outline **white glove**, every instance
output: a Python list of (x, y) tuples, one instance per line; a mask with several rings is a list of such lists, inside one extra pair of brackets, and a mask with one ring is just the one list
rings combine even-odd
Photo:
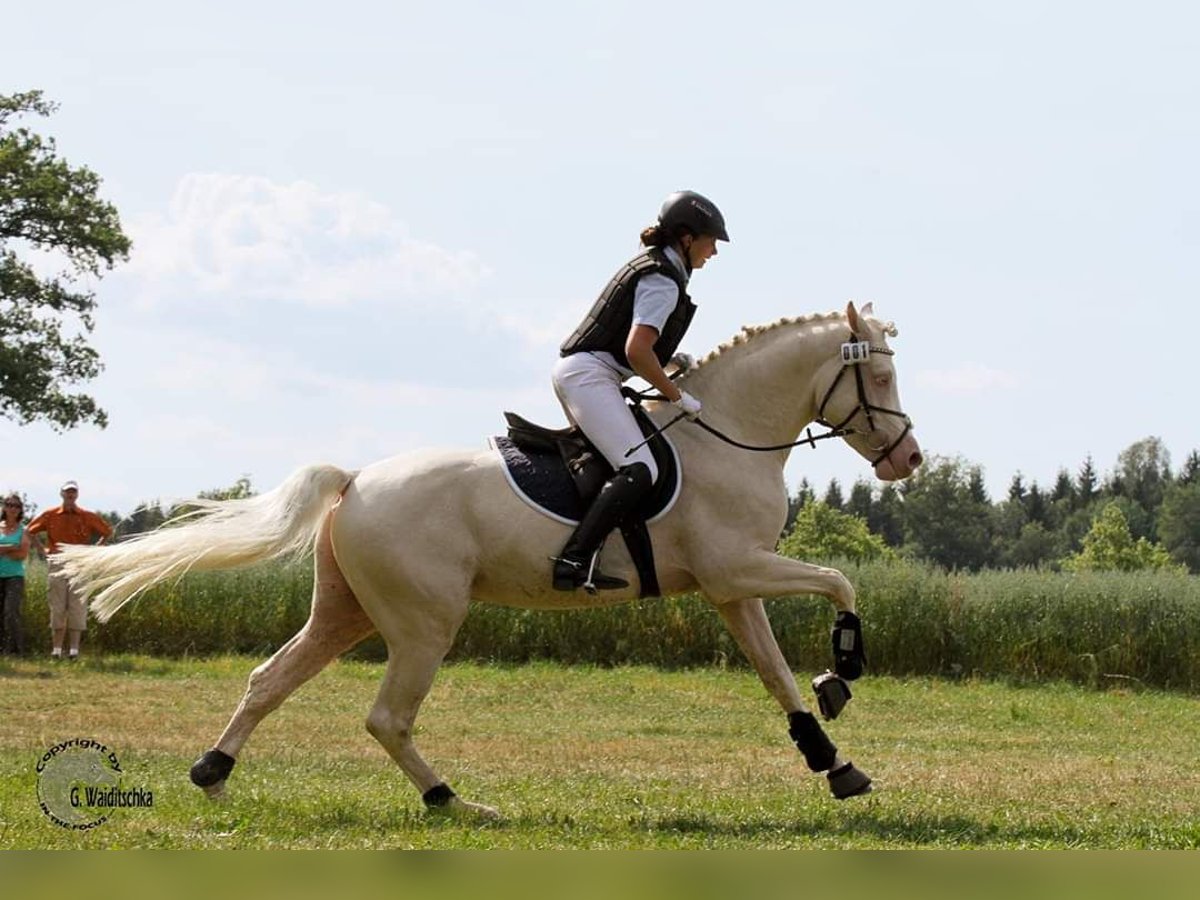
[(700, 401), (685, 391), (681, 391), (681, 397), (676, 401), (672, 401), (672, 405), (678, 409), (691, 420), (695, 420), (700, 416), (702, 405)]
[(674, 365), (678, 369), (685, 372), (689, 371), (695, 367), (695, 358), (690, 354), (682, 352), (677, 352), (670, 358), (669, 363)]

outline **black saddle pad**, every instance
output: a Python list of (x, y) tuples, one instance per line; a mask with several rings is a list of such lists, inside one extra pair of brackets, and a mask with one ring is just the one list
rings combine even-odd
[[(581, 497), (557, 448), (519, 447), (509, 436), (495, 436), (491, 441), (504, 461), (510, 485), (523, 500), (553, 518), (574, 525), (583, 517), (593, 497)], [(649, 522), (669, 510), (677, 496), (680, 484), (678, 459), (674, 448), (665, 436), (659, 435), (649, 442), (660, 475), (642, 507), (642, 517)], [(598, 452), (592, 451), (589, 465), (602, 468), (603, 475), (595, 481), (601, 484), (612, 474), (612, 468)], [(652, 433), (654, 426), (647, 416), (637, 416), (644, 434)]]

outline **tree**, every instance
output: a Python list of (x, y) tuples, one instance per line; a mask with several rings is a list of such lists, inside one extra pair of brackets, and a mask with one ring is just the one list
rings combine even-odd
[(1161, 504), (1166, 487), (1171, 482), (1170, 455), (1161, 438), (1149, 437), (1134, 443), (1119, 454), (1116, 471), (1111, 481), (1111, 488), (1114, 495), (1129, 497), (1153, 517)]
[(146, 502), (136, 507), (133, 512), (126, 516), (115, 526), (117, 540), (127, 537), (151, 531), (160, 526), (167, 520), (168, 516), (163, 510), (160, 501), (156, 500), (152, 503)]
[(1021, 473), (1017, 472), (1010, 483), (1008, 494), (1008, 499), (1012, 501), (1023, 501), (1026, 493)]
[(903, 542), (904, 533), (903, 516), (903, 502), (900, 493), (894, 485), (889, 483), (882, 487), (878, 498), (872, 506), (868, 519), (868, 524), (871, 531), (881, 537), (891, 547), (899, 547)]
[(1143, 538), (1134, 540), (1119, 503), (1109, 502), (1103, 508), (1085, 537), (1080, 553), (1063, 560), (1063, 568), (1069, 571), (1085, 571), (1089, 570), (1106, 571), (1137, 571), (1147, 569), (1162, 569), (1183, 568), (1174, 566), (1166, 549)]
[(872, 513), (873, 495), (871, 484), (860, 478), (855, 481), (845, 505), (844, 511), (868, 522), (869, 526)]
[(840, 485), (836, 478), (832, 478), (828, 486), (823, 501), (826, 505), (841, 511), (844, 505), (844, 500)]
[(1048, 512), (1045, 496), (1035, 480), (1030, 487), (1024, 498), (1024, 505), (1028, 521), (1046, 525)]
[(203, 491), (198, 494), (199, 499), (218, 500), (246, 499), (252, 497), (256, 494), (252, 486), (250, 475), (242, 475), (232, 486)]
[(779, 544), (779, 553), (795, 559), (812, 560), (846, 559), (853, 561), (894, 558), (895, 554), (878, 535), (872, 534), (863, 520), (833, 508), (825, 503), (808, 503), (800, 510), (792, 529)]
[(1065, 468), (1061, 468), (1058, 472), (1053, 490), (1051, 494), (1051, 502), (1055, 504), (1066, 504), (1069, 508), (1075, 497), (1075, 489), (1070, 477), (1069, 473)]
[(968, 481), (968, 492), (970, 497), (974, 502), (985, 505), (990, 505), (990, 500), (987, 491), (983, 476), (983, 471), (980, 467), (976, 466), (970, 469)]
[[(98, 354), (82, 337), (93, 330), (94, 293), (77, 285), (80, 278), (97, 277), (127, 256), (131, 245), (121, 228), (116, 209), (97, 195), (101, 179), (87, 167), (74, 168), (58, 157), (54, 138), (44, 138), (24, 127), (11, 128), (9, 119), (26, 114), (48, 116), (58, 107), (42, 98), (40, 90), (0, 96), (0, 414), (23, 424), (42, 418), (60, 431), (88, 421), (104, 427), (108, 417), (89, 395), (70, 392), (76, 384), (95, 377), (102, 367)], [(40, 276), (17, 252), (64, 256), (69, 268), (56, 276)]]
[(1076, 478), (1076, 508), (1086, 508), (1098, 495), (1098, 478), (1091, 455), (1089, 453)]
[(1051, 563), (1061, 557), (1063, 551), (1055, 534), (1049, 531), (1040, 522), (1032, 521), (1025, 523), (1016, 539), (1005, 545), (999, 561), (1002, 566), (1009, 568), (1038, 568)]
[(1177, 483), (1185, 485), (1195, 483), (1200, 479), (1200, 451), (1193, 450), (1186, 459), (1177, 478)]
[(814, 502), (815, 495), (811, 486), (806, 478), (802, 478), (796, 493), (788, 498), (788, 511), (781, 537), (790, 531), (798, 513), (808, 503)]
[(972, 470), (977, 468), (958, 458), (935, 458), (924, 464), (902, 487), (905, 546), (912, 548), (917, 555), (950, 569), (978, 569), (988, 564), (993, 554), (990, 507), (973, 498), (970, 486)]
[(1200, 481), (1193, 480), (1187, 483), (1176, 483), (1167, 490), (1160, 512), (1158, 531), (1163, 545), (1168, 551), (1172, 559), (1187, 566), (1192, 573), (1200, 573)]

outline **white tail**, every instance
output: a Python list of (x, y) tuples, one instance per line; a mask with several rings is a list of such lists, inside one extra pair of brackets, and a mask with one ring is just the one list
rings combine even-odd
[(90, 605), (98, 620), (104, 623), (127, 602), (161, 580), (180, 577), (191, 570), (215, 570), (243, 566), (271, 558), (302, 553), (310, 549), (325, 513), (329, 510), (333, 499), (344, 490), (355, 474), (330, 465), (314, 465), (298, 470), (273, 491), (247, 499), (223, 501), (191, 501), (201, 508), (181, 524), (171, 525), (110, 546), (67, 546), (53, 558), (85, 598), (93, 597)]

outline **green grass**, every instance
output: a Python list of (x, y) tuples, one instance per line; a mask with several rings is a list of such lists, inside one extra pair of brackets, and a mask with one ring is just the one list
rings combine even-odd
[[(187, 781), (187, 768), (224, 728), (258, 659), (243, 656), (181, 661), (114, 654), (54, 665), (30, 660), (0, 664), (0, 848), (128, 847), (763, 848), (1061, 848), (1200, 848), (1200, 785), (1194, 763), (1200, 728), (1193, 698), (1138, 689), (1094, 690), (1062, 684), (1028, 687), (964, 680), (868, 678), (857, 683), (855, 700), (830, 730), (835, 741), (877, 781), (875, 794), (838, 803), (787, 742), (786, 721), (754, 677), (742, 670), (569, 667), (545, 663), (519, 666), (447, 665), (418, 721), (418, 743), (426, 757), (462, 796), (499, 807), (508, 819), (500, 825), (469, 826), (428, 818), (411, 787), (362, 725), (383, 673), (380, 664), (348, 660), (333, 665), (262, 724), (239, 760), (225, 802), (211, 803)], [(117, 749), (129, 783), (154, 790), (155, 808), (123, 811), (95, 831), (80, 835), (52, 825), (37, 808), (35, 762), (46, 748), (69, 737), (94, 737)]]

